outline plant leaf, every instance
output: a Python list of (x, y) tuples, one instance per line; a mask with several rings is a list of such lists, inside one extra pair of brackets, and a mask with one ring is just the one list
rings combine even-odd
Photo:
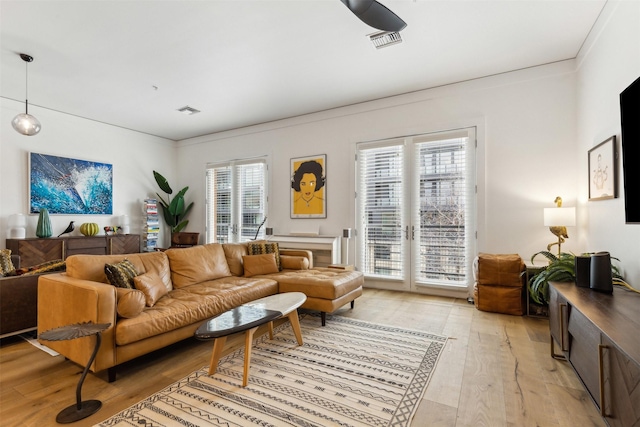
[(175, 226), (172, 230), (172, 232), (179, 232), (183, 230), (187, 225), (189, 221), (188, 220), (184, 220)]
[(176, 195), (171, 202), (168, 209), (172, 216), (180, 217), (183, 216), (184, 212), (184, 199), (181, 195)]
[(153, 173), (155, 179), (158, 185), (162, 190), (163, 191), (168, 194), (172, 194), (173, 192), (168, 182), (161, 174), (154, 170)]
[(184, 197), (186, 192), (187, 192), (189, 188), (190, 187), (186, 186), (177, 193), (175, 197)]
[(167, 207), (161, 204), (161, 208), (165, 221), (169, 227), (173, 228), (175, 225), (175, 217), (171, 215)]
[(533, 263), (536, 256), (539, 255), (546, 257), (549, 262), (553, 262), (557, 260), (558, 259), (555, 255), (548, 251), (541, 251), (539, 252), (534, 254), (531, 258), (531, 262)]

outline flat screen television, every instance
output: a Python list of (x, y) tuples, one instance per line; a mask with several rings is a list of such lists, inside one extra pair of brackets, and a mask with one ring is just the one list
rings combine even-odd
[(626, 223), (640, 223), (640, 173), (639, 169), (640, 161), (640, 76), (624, 90), (620, 95), (622, 151), (625, 210), (625, 217)]

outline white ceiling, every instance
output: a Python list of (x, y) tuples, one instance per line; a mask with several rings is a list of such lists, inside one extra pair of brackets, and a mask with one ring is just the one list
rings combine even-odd
[[(366, 36), (376, 31), (359, 20), (339, 0), (175, 1), (13, 1), (1, 0), (0, 5), (0, 97), (25, 102), (25, 64), (17, 53), (28, 53), (36, 59), (29, 66), (29, 101), (33, 115), (42, 107), (170, 139), (178, 140), (280, 119), (548, 63), (575, 58), (607, 0), (524, 0), (494, 1), (380, 0), (409, 25), (401, 33), (404, 43), (376, 50)], [(175, 111), (186, 104), (203, 112), (190, 116)]]

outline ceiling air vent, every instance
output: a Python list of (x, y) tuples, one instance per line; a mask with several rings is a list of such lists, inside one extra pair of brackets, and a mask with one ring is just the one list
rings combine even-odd
[(180, 108), (176, 111), (178, 111), (186, 115), (191, 115), (199, 113), (200, 111), (196, 109), (189, 106), (185, 106), (185, 107)]
[(392, 45), (397, 44), (402, 42), (402, 38), (399, 32), (377, 32), (379, 33), (369, 34), (370, 39), (374, 46), (378, 49)]

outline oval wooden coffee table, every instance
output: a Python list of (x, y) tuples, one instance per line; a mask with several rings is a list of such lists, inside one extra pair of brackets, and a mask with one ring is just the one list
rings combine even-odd
[(268, 322), (270, 338), (273, 339), (273, 320), (287, 316), (290, 322), (299, 346), (303, 344), (297, 310), (306, 300), (306, 294), (299, 292), (288, 292), (265, 297), (240, 306), (212, 318), (203, 323), (195, 332), (195, 337), (200, 340), (215, 339), (208, 375), (214, 375), (226, 341), (226, 336), (245, 331), (245, 347), (243, 381), (243, 387), (247, 386), (251, 354), (251, 349), (253, 336), (258, 327)]

